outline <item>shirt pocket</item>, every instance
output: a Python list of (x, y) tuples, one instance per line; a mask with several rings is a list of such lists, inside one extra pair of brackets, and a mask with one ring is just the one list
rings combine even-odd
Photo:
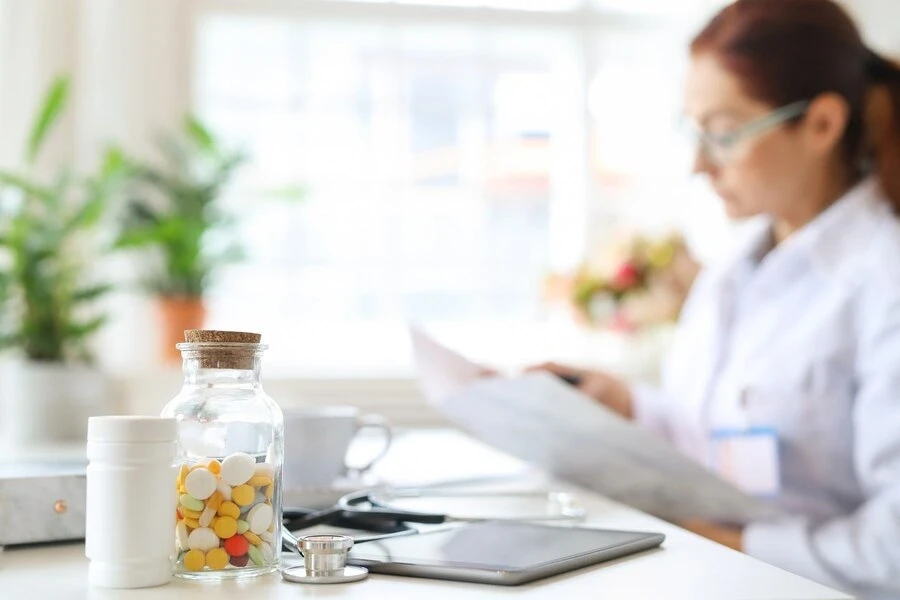
[(818, 446), (834, 436), (850, 429), (853, 399), (855, 392), (855, 381), (852, 356), (845, 352), (837, 351), (821, 355), (800, 364), (785, 362), (783, 367), (773, 370), (768, 377), (759, 377), (745, 388), (743, 400), (744, 408), (749, 424), (774, 428), (783, 442), (797, 441)]

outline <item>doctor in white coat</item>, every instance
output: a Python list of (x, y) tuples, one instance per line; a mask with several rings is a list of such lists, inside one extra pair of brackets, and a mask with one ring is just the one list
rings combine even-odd
[(582, 391), (667, 438), (680, 450), (749, 489), (770, 496), (789, 516), (742, 526), (701, 521), (682, 523), (689, 529), (791, 571), (865, 597), (900, 597), (900, 220), (900, 69), (867, 49), (851, 19), (831, 0), (740, 0), (722, 10), (693, 41), (686, 91), (686, 113), (697, 126), (698, 148), (695, 170), (706, 175), (733, 218), (758, 217), (735, 242), (732, 251), (701, 273), (684, 308), (659, 389), (628, 385), (607, 374), (550, 364), (537, 367), (579, 378)]

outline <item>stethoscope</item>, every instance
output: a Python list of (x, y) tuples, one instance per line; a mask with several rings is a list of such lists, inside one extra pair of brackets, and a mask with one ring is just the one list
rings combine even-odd
[[(334, 506), (321, 510), (313, 510), (291, 507), (284, 507), (282, 537), (285, 548), (296, 553), (300, 553), (296, 532), (320, 525), (326, 525), (366, 532), (352, 537), (356, 544), (393, 537), (416, 534), (420, 531), (417, 525), (436, 525), (494, 520), (546, 522), (576, 522), (582, 520), (586, 513), (567, 492), (539, 490), (502, 491), (444, 491), (426, 488), (399, 488), (395, 489), (370, 489), (354, 492), (341, 497)], [(531, 499), (543, 501), (549, 509), (541, 513), (493, 515), (430, 513), (402, 509), (391, 505), (409, 499), (439, 500), (444, 499)]]

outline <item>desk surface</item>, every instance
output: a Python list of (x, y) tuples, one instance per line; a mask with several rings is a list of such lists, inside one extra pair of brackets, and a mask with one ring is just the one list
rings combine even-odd
[[(454, 599), (519, 597), (531, 599), (550, 599), (592, 597), (619, 598), (670, 598), (726, 600), (730, 598), (779, 599), (837, 599), (850, 597), (721, 546), (642, 513), (572, 486), (561, 486), (574, 492), (588, 512), (587, 526), (657, 531), (668, 535), (662, 549), (619, 560), (518, 587), (504, 587), (377, 575), (357, 583), (327, 586), (315, 586), (285, 583), (277, 573), (247, 582), (227, 582), (216, 585), (175, 580), (163, 587), (139, 590), (107, 590), (88, 587), (83, 545), (75, 544), (30, 548), (8, 548), (0, 554), (0, 598), (124, 599), (176, 598), (180, 600), (206, 599), (294, 599), (303, 597), (334, 598)], [(477, 474), (508, 474), (521, 468), (517, 462), (452, 432), (402, 434), (380, 468), (382, 477), (404, 483), (440, 478), (452, 479)]]

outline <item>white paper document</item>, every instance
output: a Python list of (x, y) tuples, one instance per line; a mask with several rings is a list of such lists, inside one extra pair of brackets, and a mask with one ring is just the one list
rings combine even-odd
[(517, 457), (535, 464), (554, 475), (571, 481), (649, 513), (667, 519), (702, 518), (733, 523), (744, 523), (781, 514), (774, 505), (746, 494), (682, 454), (675, 448), (652, 433), (621, 417), (552, 375), (538, 372), (514, 378), (481, 376), (482, 369), (434, 341), (418, 330), (412, 330), (415, 362), (423, 391), (430, 403), (471, 435)]

